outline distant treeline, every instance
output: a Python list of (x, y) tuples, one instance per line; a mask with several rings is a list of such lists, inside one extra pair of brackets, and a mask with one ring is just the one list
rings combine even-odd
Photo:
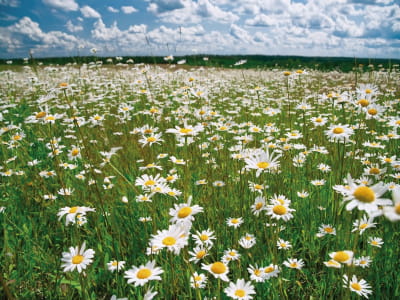
[(201, 66), (231, 68), (251, 68), (274, 69), (274, 68), (291, 70), (296, 69), (314, 69), (324, 71), (330, 71), (335, 70), (344, 72), (348, 72), (356, 69), (361, 71), (378, 70), (383, 68), (387, 70), (396, 67), (400, 64), (400, 59), (355, 58), (345, 57), (315, 57), (293, 56), (276, 56), (254, 55), (192, 55), (188, 56), (168, 57), (156, 56), (134, 56), (112, 57), (87, 56), (38, 58), (20, 59), (0, 59), (0, 64), (10, 64), (11, 60), (13, 65), (56, 65), (77, 64), (101, 62), (106, 65), (122, 63), (168, 64), (175, 64), (180, 63), (184, 65), (195, 66)]

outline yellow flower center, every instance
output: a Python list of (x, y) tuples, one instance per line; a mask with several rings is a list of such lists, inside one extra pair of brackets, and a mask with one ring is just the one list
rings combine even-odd
[(201, 235), (200, 236), (200, 240), (205, 241), (209, 239), (208, 235), (204, 234), (203, 234)]
[(210, 268), (213, 273), (217, 274), (221, 274), (225, 273), (227, 269), (225, 265), (221, 262), (216, 262), (212, 264), (211, 268)]
[(336, 134), (340, 134), (344, 132), (344, 129), (340, 127), (337, 127), (333, 129), (333, 133)]
[(191, 214), (192, 210), (192, 208), (190, 207), (184, 207), (180, 209), (177, 215), (179, 219), (180, 218), (185, 218)]
[(200, 251), (196, 253), (196, 258), (199, 259), (203, 258), (206, 254), (206, 251), (204, 250), (200, 250)]
[(68, 83), (64, 82), (63, 82), (58, 85), (61, 87), (67, 87), (68, 85)]
[(156, 140), (156, 138), (154, 137), (148, 137), (147, 140), (147, 142), (155, 142)]
[(353, 196), (359, 201), (366, 203), (370, 203), (374, 201), (375, 199), (375, 195), (374, 191), (370, 188), (365, 186), (360, 186), (354, 191)]
[(366, 223), (362, 223), (364, 224), (359, 225), (359, 229), (364, 229), (369, 225)]
[(282, 74), (285, 76), (288, 76), (292, 74), (290, 73), (292, 72), (286, 71)]
[(153, 132), (153, 130), (151, 129), (146, 129), (145, 128), (144, 133), (148, 134)]
[(255, 208), (256, 210), (260, 210), (263, 206), (263, 203), (260, 202), (256, 204)]
[(263, 189), (263, 186), (258, 184), (255, 184), (254, 187), (254, 189), (259, 190)]
[(359, 104), (363, 107), (365, 107), (369, 105), (369, 101), (365, 99), (360, 99), (357, 103)]
[(14, 139), (16, 141), (21, 139), (23, 137), (20, 135), (14, 135), (13, 137), (13, 141)]
[(78, 209), (78, 208), (76, 205), (75, 207), (71, 207), (69, 211), (69, 213), (76, 213)]
[(157, 183), (153, 180), (149, 180), (145, 182), (144, 185), (147, 186), (152, 186), (156, 184)]
[(366, 88), (365, 93), (368, 94), (372, 93), (372, 90), (371, 89), (367, 89)]
[(122, 110), (127, 111), (129, 110), (129, 107), (123, 107)]
[(250, 236), (246, 236), (245, 239), (249, 241), (250, 240), (253, 238)]
[(235, 296), (241, 297), (241, 298), (245, 296), (246, 294), (244, 290), (243, 289), (239, 289), (235, 291)]
[(45, 117), (47, 113), (42, 111), (42, 112), (37, 113), (35, 117), (37, 119), (39, 119)]
[(298, 266), (297, 262), (292, 262), (290, 265), (290, 267), (295, 268), (299, 267)]
[(257, 167), (261, 169), (265, 169), (269, 167), (270, 164), (267, 162), (259, 162), (258, 164), (257, 162)]
[(113, 261), (112, 264), (112, 266), (116, 267), (117, 265), (118, 267), (118, 262), (117, 261)]
[(236, 256), (236, 252), (232, 251), (230, 251), (229, 254), (231, 256)]
[(202, 279), (202, 277), (200, 276), (195, 276), (194, 279), (196, 281), (201, 281)]
[(218, 129), (221, 130), (227, 130), (227, 127), (226, 126), (222, 126)]
[(75, 264), (79, 264), (83, 262), (84, 258), (82, 255), (75, 255), (72, 259), (72, 263)]
[(199, 111), (200, 116), (201, 115), (205, 115), (203, 114), (207, 113), (203, 110)]
[(342, 262), (342, 263), (350, 259), (350, 255), (347, 253), (343, 251), (338, 251), (340, 252), (336, 252), (333, 258), (334, 260), (338, 262)]
[(94, 120), (99, 121), (97, 120), (101, 120), (101, 116), (96, 115), (94, 118)]
[(56, 120), (55, 119), (55, 117), (53, 116), (47, 116), (45, 120), (50, 121)]
[(79, 153), (80, 152), (79, 149), (75, 148), (71, 151), (71, 155), (73, 156), (77, 156)]
[(145, 279), (151, 276), (152, 272), (150, 269), (147, 268), (143, 268), (138, 271), (136, 277), (137, 275), (137, 278), (141, 279)]
[(270, 273), (274, 271), (275, 270), (274, 267), (270, 266), (268, 268), (267, 266), (264, 270), (264, 273)]
[(296, 73), (298, 74), (302, 74), (303, 72), (303, 70), (297, 70)]
[(183, 134), (188, 134), (192, 132), (194, 130), (190, 128), (182, 128), (178, 131)]
[(329, 227), (325, 227), (324, 230), (324, 231), (328, 233), (332, 233), (333, 232), (333, 228)]
[(256, 270), (255, 268), (254, 273), (256, 276), (261, 276), (262, 272), (261, 270), (257, 269)]
[(236, 224), (240, 223), (239, 222), (239, 220), (235, 218), (236, 219), (232, 219), (231, 222), (231, 223)]
[(171, 246), (175, 244), (176, 244), (176, 239), (173, 237), (167, 237), (163, 239), (162, 242), (165, 246)]
[(380, 172), (379, 168), (372, 168), (369, 170), (369, 174), (377, 175), (381, 173)]
[(376, 109), (372, 108), (368, 110), (368, 114), (371, 115), (376, 115), (378, 112)]
[(362, 289), (361, 285), (358, 283), (352, 283), (351, 286), (354, 290), (359, 291), (363, 290)]
[(317, 118), (316, 117), (315, 122), (320, 123), (324, 120), (321, 118)]
[(285, 206), (281, 205), (277, 205), (273, 207), (273, 210), (274, 214), (281, 215), (282, 215), (286, 214), (287, 210)]

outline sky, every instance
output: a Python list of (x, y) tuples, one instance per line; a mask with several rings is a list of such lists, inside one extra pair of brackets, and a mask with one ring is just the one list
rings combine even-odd
[(187, 0), (0, 0), (0, 58), (28, 57), (31, 51), (34, 57), (44, 57), (90, 55), (93, 48), (97, 50), (96, 55), (109, 57), (122, 56), (164, 56), (171, 55), (176, 56), (196, 54), (242, 54), (321, 56), (336, 56), (378, 58), (400, 58), (400, 0)]

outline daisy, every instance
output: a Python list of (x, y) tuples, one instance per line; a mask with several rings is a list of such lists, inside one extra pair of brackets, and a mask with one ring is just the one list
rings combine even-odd
[(355, 266), (359, 266), (363, 268), (369, 267), (371, 262), (372, 262), (371, 258), (368, 256), (362, 256), (362, 257), (354, 259), (354, 264)]
[(84, 242), (79, 250), (79, 246), (69, 248), (69, 252), (63, 252), (62, 255), (63, 256), (61, 260), (63, 263), (61, 266), (64, 272), (74, 271), (76, 269), (80, 273), (93, 261), (92, 258), (94, 257), (95, 251), (91, 249), (84, 250), (86, 246)]
[(200, 232), (198, 231), (197, 230), (195, 234), (192, 234), (192, 236), (195, 242), (195, 244), (200, 246), (203, 245), (207, 247), (212, 247), (214, 243), (213, 240), (217, 239), (216, 238), (214, 235), (214, 232), (208, 229)]
[(266, 215), (272, 216), (270, 217), (273, 219), (282, 219), (287, 222), (288, 221), (292, 218), (293, 218), (293, 216), (292, 212), (296, 211), (294, 210), (296, 209), (292, 209), (287, 205), (278, 204), (274, 204), (272, 205), (268, 205), (266, 209), (267, 210)]
[(356, 185), (353, 179), (348, 174), (347, 181), (349, 189), (345, 194), (344, 201), (349, 201), (345, 208), (349, 211), (355, 208), (366, 211), (370, 215), (378, 210), (378, 206), (384, 206), (389, 205), (392, 203), (390, 199), (379, 198), (387, 191), (387, 187), (384, 183), (380, 182), (371, 187), (360, 185)]
[(351, 129), (349, 125), (343, 125), (339, 124), (337, 125), (331, 125), (325, 132), (325, 133), (330, 140), (333, 141), (344, 141), (350, 137), (354, 132), (353, 129)]
[(163, 183), (165, 183), (165, 179), (158, 174), (156, 176), (144, 174), (140, 177), (136, 178), (135, 183), (136, 186), (141, 186), (143, 190), (148, 191), (150, 191), (156, 187)]
[(125, 261), (120, 261), (114, 260), (107, 263), (108, 270), (112, 272), (116, 271), (115, 270), (119, 271), (123, 269), (125, 264)]
[(345, 264), (351, 264), (353, 257), (354, 253), (351, 251), (345, 250), (343, 251), (333, 252), (329, 254), (330, 258), (340, 263)]
[(393, 189), (392, 193), (393, 201), (394, 206), (387, 206), (383, 208), (383, 213), (386, 218), (393, 222), (396, 221), (400, 221), (400, 188), (398, 187), (394, 189)]
[(202, 273), (200, 273), (194, 272), (192, 276), (190, 278), (190, 283), (192, 288), (204, 288), (206, 284), (207, 280), (207, 277)]
[(280, 271), (278, 266), (273, 264), (268, 265), (270, 266), (264, 267), (263, 268), (263, 273), (264, 271), (263, 277), (267, 280), (273, 277), (277, 277)]
[(84, 215), (88, 212), (95, 212), (95, 208), (76, 206), (73, 207), (67, 207), (61, 208), (57, 214), (58, 217), (59, 215), (59, 221), (65, 214), (66, 216), (66, 221), (65, 225), (68, 226), (69, 223), (75, 224), (75, 217), (78, 215)]
[(247, 282), (246, 283), (244, 279), (239, 279), (235, 282), (237, 283), (230, 282), (228, 287), (225, 288), (224, 291), (228, 297), (232, 298), (233, 299), (239, 299), (248, 300), (253, 299), (253, 294), (257, 294), (256, 293), (254, 286), (250, 283), (252, 282)]
[(293, 246), (290, 244), (291, 243), (282, 239), (280, 239), (277, 241), (277, 245), (278, 249), (280, 249), (287, 250), (291, 248)]
[(301, 269), (304, 265), (304, 261), (301, 259), (297, 260), (299, 259), (294, 258), (290, 258), (283, 262), (283, 263), (286, 267), (296, 269)]
[(368, 298), (369, 294), (372, 294), (371, 286), (363, 279), (359, 280), (357, 279), (356, 275), (353, 275), (351, 281), (346, 274), (344, 275), (343, 276), (343, 283), (344, 283), (343, 287), (348, 288), (352, 291), (363, 297)]
[(303, 198), (303, 199), (308, 197), (309, 195), (309, 193), (303, 190), (304, 191), (298, 192), (297, 193), (298, 197)]
[(328, 224), (328, 225), (323, 224), (319, 227), (319, 231), (316, 235), (317, 237), (321, 237), (326, 235), (328, 234), (332, 235), (336, 235), (336, 229), (332, 226)]
[(192, 262), (197, 263), (205, 257), (209, 255), (208, 250), (208, 248), (202, 245), (198, 246), (197, 246), (192, 250), (194, 251), (189, 251), (189, 255), (191, 255), (191, 258), (188, 260), (190, 261), (194, 261)]
[(316, 117), (312, 117), (311, 120), (315, 127), (316, 126), (322, 126), (326, 124), (328, 120), (327, 118), (320, 116)]
[(325, 266), (332, 268), (341, 268), (341, 264), (338, 262), (332, 259), (326, 262), (324, 262)]
[(222, 262), (221, 262), (218, 261), (208, 265), (204, 264), (202, 264), (202, 269), (207, 271), (211, 273), (215, 278), (220, 279), (227, 282), (229, 281), (229, 279), (227, 275), (229, 272), (229, 267), (225, 264)]
[(153, 234), (150, 242), (151, 246), (155, 246), (159, 249), (165, 248), (177, 255), (179, 255), (181, 249), (188, 244), (188, 237), (186, 232), (181, 226), (175, 225), (170, 225), (167, 230), (157, 231), (157, 234)]
[(246, 167), (246, 169), (255, 169), (256, 171), (256, 177), (259, 177), (262, 172), (269, 172), (269, 171), (278, 169), (279, 165), (279, 163), (278, 159), (279, 159), (281, 155), (278, 155), (274, 156), (275, 152), (269, 153), (268, 150), (265, 152), (263, 151), (256, 153), (245, 159)]
[(266, 209), (265, 204), (265, 198), (261, 196), (259, 196), (255, 198), (254, 204), (250, 207), (253, 214), (257, 216), (259, 216), (260, 212)]
[(181, 127), (177, 126), (174, 128), (170, 128), (166, 130), (166, 133), (172, 133), (176, 135), (177, 137), (180, 136), (194, 136), (203, 131), (204, 129), (203, 125), (199, 124), (195, 126), (187, 125), (185, 123), (184, 127)]
[(360, 232), (360, 236), (367, 228), (373, 228), (378, 223), (373, 223), (373, 218), (371, 218), (366, 215), (365, 214), (362, 218), (357, 220), (353, 222), (353, 227), (352, 232), (358, 231)]
[(239, 227), (243, 222), (243, 220), (240, 216), (239, 218), (228, 218), (226, 221), (228, 226), (230, 227), (234, 227), (235, 229)]
[(264, 274), (263, 269), (258, 267), (256, 263), (255, 267), (251, 265), (247, 268), (248, 271), (250, 275), (250, 279), (255, 281), (258, 282), (264, 282), (265, 280), (265, 276), (263, 276)]
[(72, 145), (72, 147), (68, 153), (68, 156), (69, 160), (77, 160), (75, 159), (81, 158), (81, 152), (79, 147)]
[(138, 266), (140, 267), (133, 266), (132, 269), (125, 271), (125, 275), (124, 277), (128, 279), (128, 284), (132, 283), (136, 286), (142, 286), (151, 280), (161, 280), (161, 277), (159, 275), (163, 273), (163, 270), (159, 267), (155, 267), (155, 261), (150, 261), (143, 265)]
[(198, 213), (203, 212), (203, 208), (198, 205), (195, 205), (191, 206), (190, 204), (191, 200), (191, 196), (188, 201), (188, 203), (175, 204), (174, 206), (175, 207), (170, 209), (169, 214), (172, 218), (170, 220), (171, 223), (177, 224), (181, 224), (185, 225), (190, 224), (194, 221), (194, 215)]
[(241, 255), (239, 254), (237, 250), (233, 249), (229, 249), (224, 251), (224, 254), (221, 261), (226, 264), (227, 264), (232, 261), (238, 260), (239, 259)]
[(238, 242), (240, 246), (246, 249), (248, 249), (252, 247), (256, 244), (256, 239), (254, 235), (246, 233), (246, 235), (240, 238)]
[(383, 238), (375, 237), (369, 237), (368, 239), (368, 243), (372, 246), (376, 247), (381, 248), (384, 243), (382, 239)]

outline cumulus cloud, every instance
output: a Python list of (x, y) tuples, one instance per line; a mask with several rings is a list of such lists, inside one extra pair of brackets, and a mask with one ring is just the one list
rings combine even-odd
[(95, 10), (91, 7), (86, 5), (81, 8), (80, 9), (80, 10), (82, 14), (85, 18), (101, 18), (101, 15)]
[(66, 24), (66, 26), (69, 32), (76, 32), (83, 31), (83, 26), (81, 25), (74, 25), (71, 21), (70, 19)]
[(248, 32), (237, 25), (236, 24), (232, 24), (230, 27), (230, 34), (241, 42), (245, 43), (249, 43), (249, 44), (253, 43), (253, 40)]
[(42, 0), (44, 4), (66, 11), (76, 11), (79, 9), (79, 5), (74, 1), (76, 0)]
[(0, 0), (0, 5), (4, 6), (13, 7), (19, 7), (20, 5), (20, 4), (19, 0)]
[(121, 8), (122, 12), (126, 14), (130, 14), (138, 11), (137, 9), (132, 6), (122, 6)]
[(108, 11), (114, 13), (118, 13), (119, 11), (119, 10), (111, 6), (108, 6), (107, 9)]

